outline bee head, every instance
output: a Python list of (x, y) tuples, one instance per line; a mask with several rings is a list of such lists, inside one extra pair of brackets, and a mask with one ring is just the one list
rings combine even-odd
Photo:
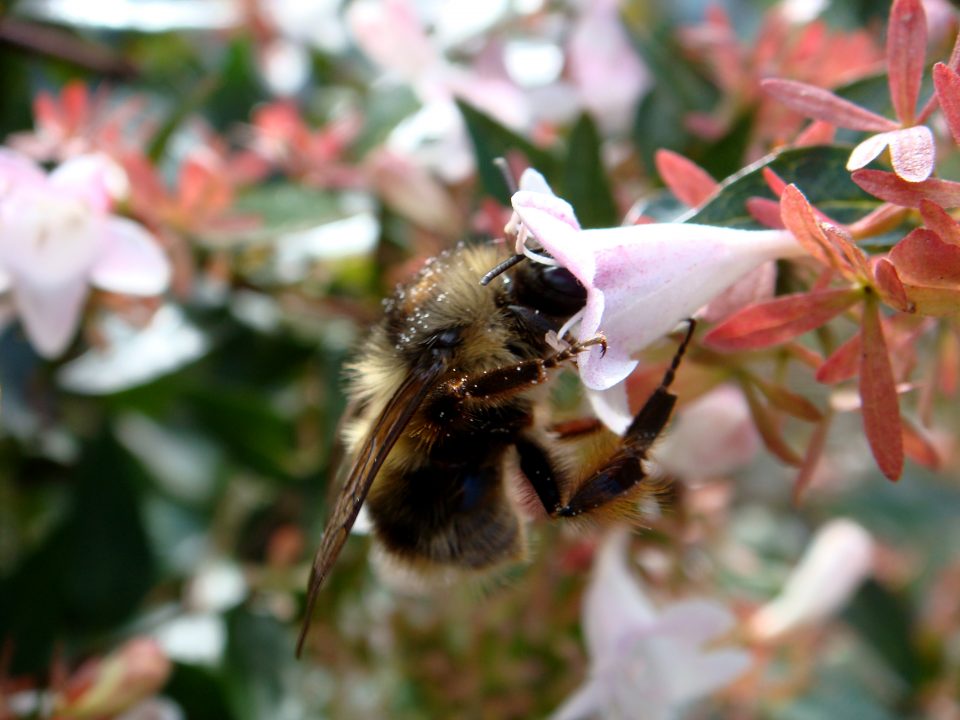
[(583, 308), (586, 301), (587, 291), (577, 278), (564, 267), (527, 261), (518, 264), (512, 274), (514, 302), (553, 317), (568, 318)]

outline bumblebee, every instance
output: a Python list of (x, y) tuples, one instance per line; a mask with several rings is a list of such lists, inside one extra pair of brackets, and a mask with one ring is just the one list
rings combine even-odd
[[(693, 321), (660, 385), (610, 451), (585, 468), (574, 461), (566, 446), (572, 437), (600, 427), (598, 422), (553, 428), (546, 413), (547, 382), (556, 369), (591, 345), (604, 344), (602, 336), (555, 350), (546, 339), (585, 306), (586, 290), (565, 267), (513, 260), (497, 265), (497, 249), (490, 245), (461, 245), (427, 262), (420, 272), (386, 301), (384, 317), (367, 338), (358, 357), (347, 368), (348, 411), (342, 423), (347, 472), (312, 566), (305, 617), (296, 651), (301, 652), (319, 590), (337, 558), (364, 502), (371, 520), (375, 539), (387, 555), (422, 576), (451, 570), (483, 572), (522, 558), (525, 551), (523, 497), (552, 519), (605, 513), (628, 514), (650, 485), (642, 462), (667, 423), (677, 399), (668, 390), (693, 330)], [(519, 478), (519, 493), (512, 488), (514, 478)]]

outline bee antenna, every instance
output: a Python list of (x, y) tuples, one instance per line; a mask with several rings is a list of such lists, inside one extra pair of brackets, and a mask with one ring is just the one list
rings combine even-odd
[(500, 263), (484, 275), (480, 280), (480, 286), (486, 286), (495, 278), (524, 260), (526, 256), (522, 254), (515, 254)]

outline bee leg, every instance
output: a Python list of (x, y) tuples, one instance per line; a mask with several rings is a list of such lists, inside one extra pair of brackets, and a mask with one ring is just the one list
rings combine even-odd
[(660, 384), (634, 418), (623, 437), (620, 447), (595, 473), (584, 480), (565, 504), (554, 513), (561, 517), (573, 517), (627, 497), (632, 489), (637, 488), (646, 475), (643, 462), (650, 448), (666, 427), (676, 402), (676, 396), (668, 392), (695, 327), (694, 320), (690, 320), (688, 330)]

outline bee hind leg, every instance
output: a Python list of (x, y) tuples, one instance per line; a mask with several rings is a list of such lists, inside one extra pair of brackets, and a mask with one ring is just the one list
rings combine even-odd
[(629, 515), (629, 508), (625, 506), (635, 499), (635, 494), (650, 485), (643, 463), (650, 449), (668, 423), (676, 402), (676, 396), (668, 391), (695, 328), (694, 320), (690, 320), (688, 329), (660, 383), (634, 418), (623, 437), (619, 446), (599, 468), (578, 483), (567, 501), (547, 509), (554, 517), (574, 517), (596, 510), (608, 510), (615, 515), (621, 510)]

